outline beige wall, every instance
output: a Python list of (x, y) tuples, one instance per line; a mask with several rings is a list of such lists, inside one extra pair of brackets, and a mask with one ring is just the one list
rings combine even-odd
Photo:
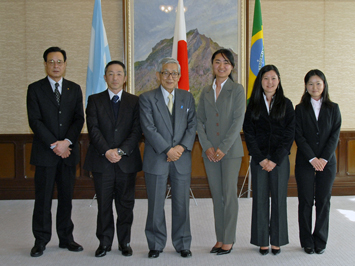
[[(300, 101), (304, 88), (304, 76), (309, 70), (317, 68), (323, 71), (327, 78), (331, 100), (339, 104), (342, 115), (342, 130), (355, 129), (355, 90), (354, 86), (355, 60), (351, 55), (355, 45), (355, 37), (353, 31), (355, 8), (355, 1), (351, 0), (261, 0), (261, 4), (264, 32), (265, 58), (266, 64), (273, 64), (277, 66), (280, 72), (282, 83), (286, 95), (296, 105)], [(251, 33), (255, 0), (251, 0), (249, 6), (250, 22), (250, 35)]]
[[(49, 46), (58, 46), (66, 50), (68, 59), (67, 61), (66, 78), (80, 84), (85, 94), (86, 76), (88, 61), (94, 0), (0, 0), (0, 123), (0, 134), (30, 133), (27, 119), (26, 106), (26, 96), (28, 84), (45, 77), (42, 54)], [(122, 0), (102, 0), (102, 13), (112, 59), (123, 60), (124, 48), (123, 41)]]
[[(261, 0), (264, 29), (266, 64), (274, 64), (279, 68), (285, 93), (295, 104), (299, 102), (303, 89), (303, 78), (307, 71), (313, 68), (320, 68), (326, 75), (329, 83), (331, 99), (340, 104), (343, 120), (342, 130), (355, 129), (355, 91), (352, 81), (352, 75), (355, 71), (355, 60), (349, 57), (355, 44), (355, 36), (352, 31), (355, 11), (355, 0)], [(43, 51), (50, 46), (57, 45), (66, 50), (68, 55), (68, 61), (66, 77), (80, 84), (85, 93), (86, 77), (94, 0), (0, 0), (0, 134), (8, 134), (29, 133), (26, 110), (26, 97), (27, 85), (45, 76), (42, 57)], [(112, 58), (122, 60), (124, 51), (123, 42), (122, 0), (102, 0), (103, 16)], [(254, 0), (251, 0), (249, 8), (250, 35), (252, 27)]]

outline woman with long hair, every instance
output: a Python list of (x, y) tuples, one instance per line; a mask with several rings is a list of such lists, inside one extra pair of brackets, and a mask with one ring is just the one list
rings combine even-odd
[[(296, 107), (296, 133), (295, 137), (297, 148), (295, 174), (298, 190), (299, 208), (298, 212), (299, 218), (299, 233), (301, 245), (306, 253), (311, 254), (315, 252), (319, 254), (323, 253), (326, 247), (328, 237), (330, 202), (332, 186), (336, 175), (336, 158), (335, 151), (337, 147), (341, 125), (341, 117), (339, 106), (330, 100), (329, 96), (327, 80), (323, 72), (317, 69), (308, 72), (304, 79), (305, 87), (301, 102)], [(314, 231), (312, 233), (312, 209), (315, 201), (316, 211)]]
[[(284, 94), (278, 69), (273, 65), (265, 65), (259, 72), (256, 78), (250, 100), (246, 111), (243, 128), (245, 139), (249, 153), (251, 157), (250, 168), (252, 176), (253, 201), (252, 214), (251, 243), (260, 247), (259, 252), (263, 255), (269, 254), (269, 243), (271, 244), (272, 252), (275, 256), (281, 252), (280, 246), (288, 244), (287, 205), (287, 190), (290, 171), (290, 165), (288, 156), (294, 140), (295, 128), (295, 115), (292, 103)], [(271, 196), (271, 216), (270, 212), (269, 193)]]
[(210, 252), (218, 255), (222, 255), (230, 253), (235, 242), (238, 211), (238, 200), (237, 189), (238, 175), (244, 153), (240, 133), (243, 124), (246, 100), (244, 90), (241, 84), (235, 83), (232, 78), (231, 73), (235, 65), (233, 55), (228, 49), (220, 49), (214, 53), (211, 60), (214, 76), (213, 84), (206, 87), (202, 90), (197, 111), (197, 129), (199, 140), (203, 150), (203, 159), (213, 200), (215, 224), (215, 230), (217, 241)]

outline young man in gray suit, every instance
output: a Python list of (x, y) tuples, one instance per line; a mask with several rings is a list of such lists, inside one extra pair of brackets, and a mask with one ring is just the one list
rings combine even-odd
[(196, 119), (194, 98), (191, 93), (176, 88), (180, 77), (180, 66), (177, 60), (170, 58), (163, 58), (159, 63), (156, 75), (161, 84), (157, 89), (143, 93), (140, 97), (140, 117), (141, 125), (145, 138), (145, 144), (143, 164), (148, 197), (148, 213), (145, 231), (150, 251), (149, 250), (148, 258), (157, 258), (164, 248), (166, 244), (167, 235), (164, 208), (164, 203), (168, 177), (170, 181), (172, 196), (172, 242), (175, 249), (183, 257), (192, 257), (190, 249), (191, 239), (189, 209), (189, 192), (191, 177), (191, 152), (196, 134)]

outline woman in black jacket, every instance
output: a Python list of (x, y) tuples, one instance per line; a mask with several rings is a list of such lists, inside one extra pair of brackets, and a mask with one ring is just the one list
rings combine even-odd
[[(341, 125), (341, 115), (338, 105), (330, 100), (328, 90), (328, 86), (325, 75), (320, 70), (316, 69), (308, 72), (305, 77), (305, 89), (300, 103), (296, 107), (296, 133), (295, 138), (297, 146), (295, 173), (298, 188), (299, 210), (299, 222), (300, 242), (306, 253), (311, 254), (316, 253), (321, 254), (325, 251), (328, 236), (329, 226), (329, 216), (331, 192), (333, 183), (336, 175), (336, 160), (335, 151), (337, 147)], [(315, 201), (316, 210), (316, 219), (313, 234), (312, 231), (312, 209)]]
[[(249, 104), (246, 111), (243, 128), (245, 139), (249, 153), (252, 158), (250, 163), (250, 167), (252, 176), (253, 200), (251, 237), (251, 243), (260, 247), (259, 252), (263, 255), (269, 254), (269, 243), (271, 244), (272, 252), (275, 256), (281, 252), (280, 246), (288, 244), (287, 207), (287, 191), (290, 169), (289, 159), (288, 156), (294, 140), (295, 128), (295, 115), (292, 103), (289, 99), (285, 97), (281, 83), (279, 71), (274, 65), (265, 65), (259, 72), (255, 81)], [(270, 213), (269, 194), (271, 194), (271, 217)]]

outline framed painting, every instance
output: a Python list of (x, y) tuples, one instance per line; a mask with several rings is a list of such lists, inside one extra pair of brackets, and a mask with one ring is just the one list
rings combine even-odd
[[(196, 100), (196, 104), (203, 87), (212, 83), (213, 77), (211, 62), (211, 55), (220, 48), (230, 49), (234, 55), (236, 66), (233, 72), (233, 79), (246, 87), (246, 49), (245, 45), (246, 25), (246, 1), (240, 0), (184, 0), (188, 53), (190, 89)], [(157, 87), (158, 85), (155, 74), (159, 60), (164, 57), (171, 57), (176, 15), (178, 0), (124, 0), (125, 48), (125, 59), (128, 74), (127, 91), (137, 95)]]

